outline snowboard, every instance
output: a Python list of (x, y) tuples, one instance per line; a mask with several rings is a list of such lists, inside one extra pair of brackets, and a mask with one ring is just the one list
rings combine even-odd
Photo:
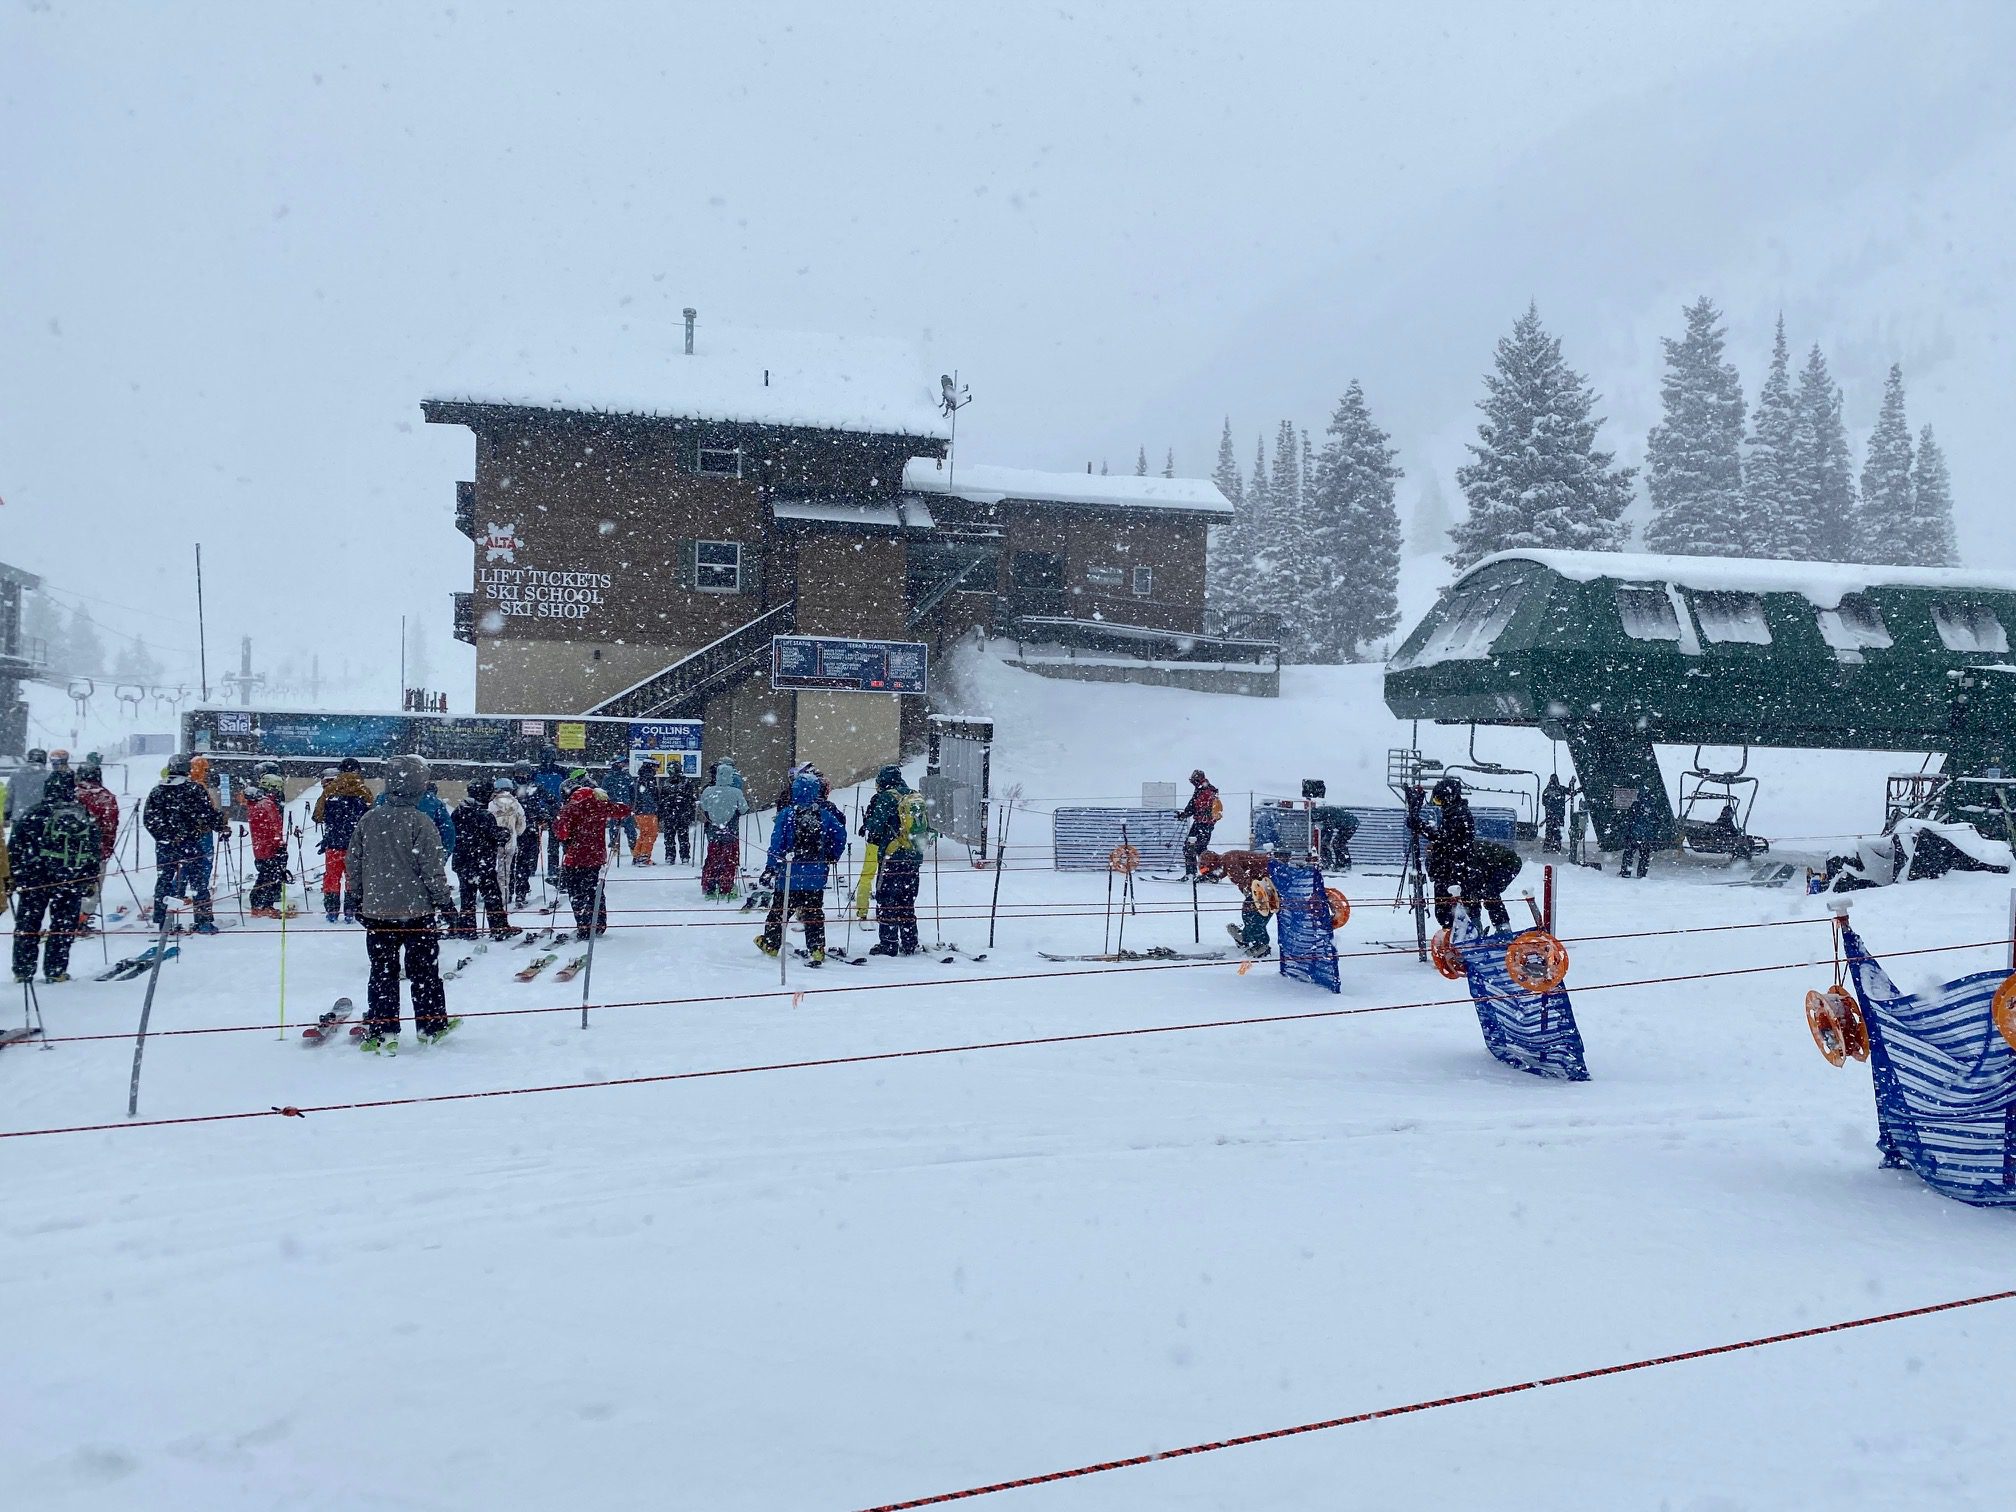
[(329, 1010), (320, 1015), (316, 1023), (303, 1029), (301, 1037), (305, 1044), (318, 1045), (336, 1037), (335, 1030), (350, 1019), (354, 1011), (354, 1003), (348, 996), (338, 998)]

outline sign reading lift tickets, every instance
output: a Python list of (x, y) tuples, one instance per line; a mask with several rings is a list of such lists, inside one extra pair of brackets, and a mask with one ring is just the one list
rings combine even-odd
[(928, 646), (918, 643), (801, 636), (779, 636), (772, 639), (772, 688), (781, 691), (807, 691), (924, 694), (928, 692)]

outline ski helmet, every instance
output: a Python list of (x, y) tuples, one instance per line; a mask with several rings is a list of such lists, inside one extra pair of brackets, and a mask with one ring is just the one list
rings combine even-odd
[(1188, 779), (1193, 786), (1200, 786), (1205, 784), (1208, 780), (1202, 768), (1193, 770)]
[(78, 781), (87, 781), (101, 785), (103, 781), (102, 765), (94, 753), (77, 768)]
[(188, 778), (192, 770), (191, 758), (186, 755), (177, 754), (170, 757), (164, 768), (164, 776), (172, 778)]
[(1444, 776), (1436, 782), (1431, 793), (1431, 800), (1440, 806), (1464, 799), (1464, 790), (1461, 781), (1453, 776)]
[(52, 766), (67, 768), (70, 762), (70, 752), (65, 748), (54, 748), (49, 753), (48, 758)]
[(48, 752), (41, 748), (31, 748), (25, 754), (25, 762), (31, 766), (45, 765), (48, 760)]
[(466, 796), (480, 801), (487, 800), (495, 794), (495, 781), (489, 776), (480, 775), (473, 778), (467, 783), (465, 791)]
[(356, 757), (345, 757), (338, 763), (338, 771), (346, 773), (361, 773), (361, 764)]
[(532, 766), (525, 762), (519, 762), (512, 767), (510, 774), (514, 781), (520, 784), (532, 782), (534, 774)]

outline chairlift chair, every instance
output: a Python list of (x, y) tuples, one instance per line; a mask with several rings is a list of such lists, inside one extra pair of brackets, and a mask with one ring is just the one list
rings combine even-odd
[(1527, 791), (1523, 783), (1518, 786), (1495, 785), (1488, 781), (1466, 781), (1465, 786), (1473, 791), (1502, 794), (1515, 799), (1515, 833), (1519, 839), (1530, 841), (1538, 838), (1543, 782), (1540, 774), (1533, 770), (1504, 765), (1478, 756), (1475, 749), (1477, 725), (1473, 722), (1469, 727), (1469, 760), (1447, 762), (1443, 771), (1473, 773), (1485, 778), (1522, 778), (1531, 780), (1531, 792)]
[(1734, 771), (1718, 772), (1706, 766), (1700, 745), (1696, 747), (1692, 766), (1683, 774), (1677, 822), (1685, 848), (1700, 854), (1719, 855), (1746, 861), (1769, 850), (1769, 841), (1750, 834), (1749, 823), (1761, 782), (1757, 777), (1746, 775), (1749, 751), (1746, 743), (1740, 764)]

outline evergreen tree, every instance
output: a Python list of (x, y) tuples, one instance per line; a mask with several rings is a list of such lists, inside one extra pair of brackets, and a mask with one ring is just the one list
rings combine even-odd
[(1311, 564), (1311, 589), (1298, 607), (1307, 620), (1307, 659), (1321, 663), (1353, 659), (1363, 645), (1390, 634), (1398, 625), (1397, 585), (1402, 533), (1395, 501), (1395, 483), (1402, 475), (1388, 435), (1373, 422), (1360, 384), (1354, 380), (1340, 400), (1327, 428), (1325, 447), (1316, 461), (1308, 493), (1307, 525), (1299, 558)]
[(1623, 540), (1621, 517), (1630, 500), (1633, 469), (1613, 467), (1613, 453), (1597, 449), (1594, 438), (1603, 421), (1591, 415), (1597, 396), (1562, 357), (1559, 340), (1546, 332), (1531, 305), (1508, 336), (1497, 342), (1494, 373), (1487, 374), (1478, 441), (1468, 444), (1474, 460), (1458, 469), (1458, 480), (1469, 502), (1469, 514), (1451, 530), (1450, 561), (1460, 569), (1495, 551), (1519, 548), (1611, 550)]
[(111, 669), (113, 676), (124, 682), (135, 683), (153, 683), (159, 681), (161, 674), (160, 662), (136, 634), (116, 656)]
[(1228, 416), (1224, 424), (1218, 449), (1216, 466), (1212, 478), (1220, 493), (1236, 507), (1243, 499), (1243, 485), (1237, 465), (1230, 429)]
[(1173, 446), (1165, 452), (1165, 464), (1162, 473), (1163, 478), (1173, 479), (1175, 475), (1173, 452)]
[(1274, 566), (1268, 554), (1275, 527), (1275, 497), (1273, 487), (1267, 473), (1264, 441), (1264, 437), (1256, 439), (1255, 461), (1247, 485), (1249, 547), (1247, 556), (1248, 588), (1253, 597), (1245, 606), (1250, 609), (1259, 607), (1258, 598), (1268, 594), (1267, 580)]
[(1801, 373), (1794, 406), (1795, 420), (1786, 515), (1783, 554), (1798, 559), (1835, 562), (1847, 561), (1854, 553), (1856, 501), (1851, 457), (1843, 418), (1841, 392), (1832, 379), (1821, 349), (1815, 344)]
[(1958, 566), (1959, 560), (1949, 473), (1931, 426), (1927, 424), (1919, 434), (1913, 481), (1913, 493), (1920, 534), (1918, 542), (1919, 552), (1912, 560), (1923, 566)]
[(1686, 329), (1682, 339), (1664, 339), (1666, 370), (1662, 383), (1663, 421), (1651, 431), (1647, 448), (1647, 487), (1654, 513), (1645, 537), (1650, 550), (1663, 553), (1749, 556), (1752, 544), (1743, 528), (1742, 459), (1745, 402), (1736, 368), (1725, 360), (1721, 314), (1705, 295), (1684, 310)]
[[(1924, 529), (1915, 509), (1912, 439), (1906, 416), (1905, 394), (1901, 366), (1891, 365), (1878, 418), (1868, 443), (1861, 478), (1861, 505), (1856, 555), (1868, 563), (1904, 565), (1924, 561)], [(1937, 555), (1941, 548), (1936, 539), (1929, 548)]]
[(1140, 446), (1137, 452), (1137, 462), (1135, 470), (1135, 476), (1146, 476), (1148, 472), (1148, 462), (1146, 457), (1145, 444)]
[(75, 675), (104, 674), (108, 665), (104, 644), (88, 611), (80, 605), (71, 610), (64, 643), (69, 664), (65, 669)]
[(1283, 419), (1277, 427), (1272, 464), (1271, 497), (1262, 549), (1269, 566), (1262, 582), (1265, 598), (1284, 619), (1284, 654), (1298, 661), (1307, 659), (1305, 611), (1311, 576), (1302, 527), (1302, 476), (1299, 435), (1293, 423)]
[(1782, 314), (1778, 317), (1772, 357), (1759, 395), (1744, 464), (1745, 525), (1743, 535), (1751, 555), (1781, 559), (1799, 554), (1792, 548), (1795, 532), (1788, 526), (1786, 513), (1793, 494), (1792, 462), (1796, 416), (1789, 366), (1789, 351)]

